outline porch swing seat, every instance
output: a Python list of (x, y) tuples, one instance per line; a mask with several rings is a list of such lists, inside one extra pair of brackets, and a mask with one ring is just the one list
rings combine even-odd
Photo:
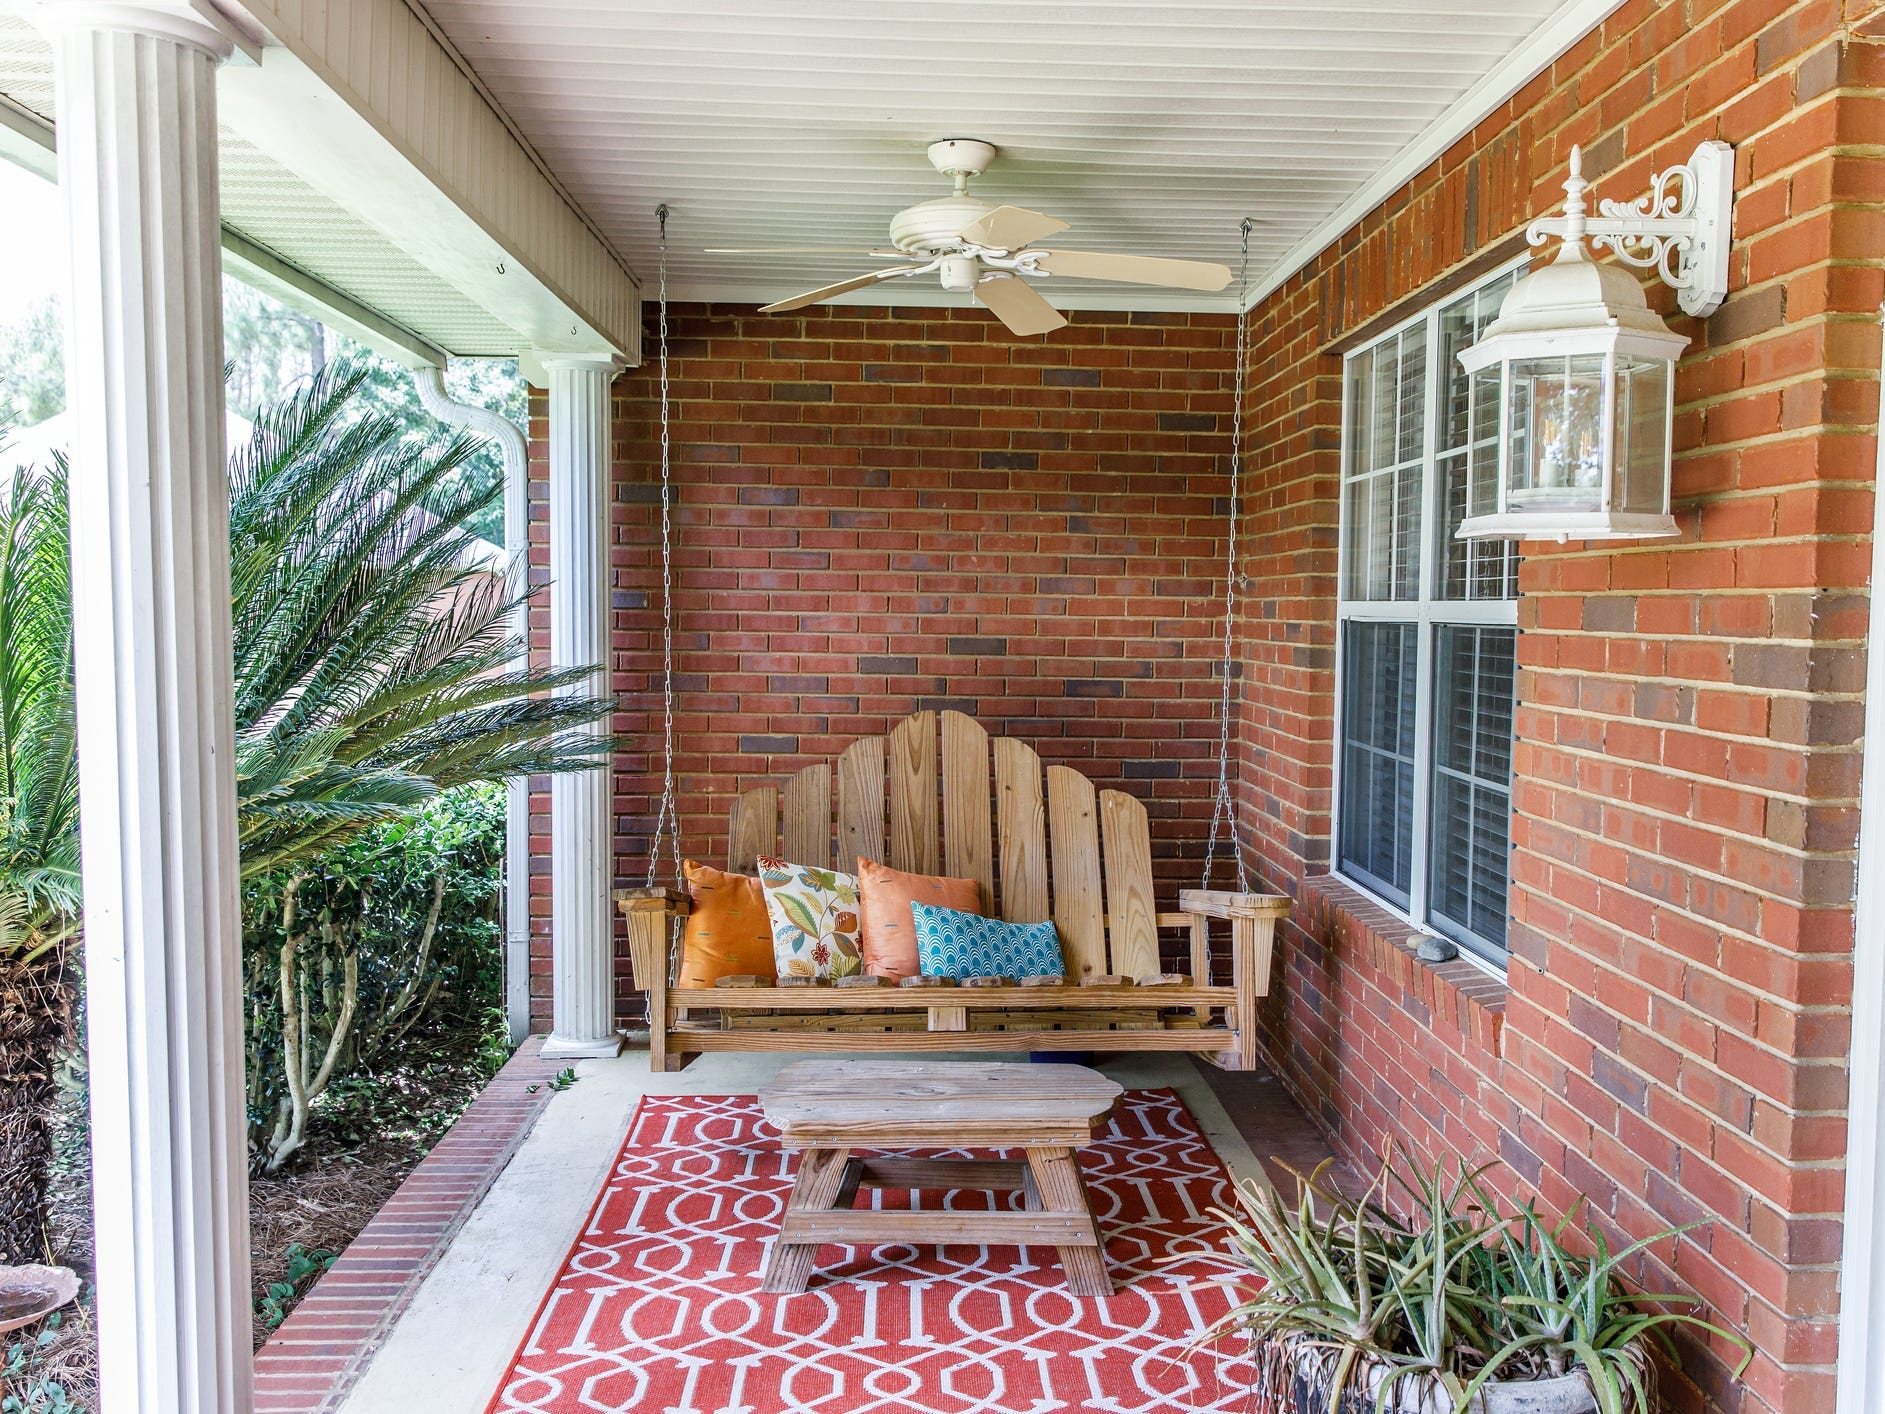
[[(648, 996), (651, 1066), (677, 1071), (695, 1054), (720, 1051), (869, 1052), (906, 1051), (1195, 1051), (1228, 1070), (1257, 1066), (1256, 1005), (1267, 991), (1275, 923), (1290, 911), (1287, 897), (1200, 889), (1180, 891), (1178, 912), (1156, 911), (1147, 811), (1125, 791), (1101, 790), (1071, 766), (1048, 765), (1023, 742), (995, 737), (964, 713), (922, 711), (882, 736), (859, 739), (830, 764), (808, 765), (783, 783), (748, 789), (733, 802), (729, 824), (728, 869), (751, 875), (761, 854), (849, 872), (861, 856), (908, 872), (976, 879), (986, 914), (1013, 922), (1055, 922), (1067, 972), (1064, 984), (932, 987), (724, 985), (707, 988), (673, 987), (687, 895), (667, 888), (620, 889), (615, 896), (626, 917), (635, 985)], [(1189, 972), (1163, 973), (1159, 936), (1164, 929), (1183, 931)], [(1213, 925), (1227, 930), (1228, 982), (1213, 985)]]

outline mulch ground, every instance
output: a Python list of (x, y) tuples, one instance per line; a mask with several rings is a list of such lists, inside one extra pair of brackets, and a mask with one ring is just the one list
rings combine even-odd
[[(347, 1080), (318, 1105), (307, 1148), (281, 1172), (252, 1176), (249, 1188), (253, 1291), (257, 1300), (287, 1275), (290, 1247), (337, 1253), (343, 1250), (483, 1087), (491, 1071), (474, 1033), (443, 1036), (405, 1054), (399, 1067)], [(50, 1343), (32, 1363), (32, 1385), (51, 1380), (64, 1388), (72, 1414), (90, 1414), (97, 1409), (97, 1341), (88, 1300), (93, 1271), (90, 1174), (81, 1094), (71, 1094), (59, 1113), (51, 1235), (55, 1260), (78, 1271), (88, 1284), (85, 1304), (66, 1309)], [(0, 1396), (20, 1394), (27, 1414), (66, 1409), (53, 1403), (36, 1404), (0, 1377)], [(272, 1330), (257, 1319), (253, 1342), (258, 1350)], [(33, 1333), (25, 1330), (0, 1338), (0, 1354), (5, 1346)]]

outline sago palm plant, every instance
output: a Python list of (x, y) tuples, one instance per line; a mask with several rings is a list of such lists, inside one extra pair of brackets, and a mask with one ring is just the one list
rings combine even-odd
[(245, 876), (310, 856), (456, 785), (601, 766), (612, 743), (596, 729), (613, 700), (552, 692), (588, 680), (592, 668), (532, 669), (518, 666), (525, 646), (511, 630), (512, 611), (527, 593), (521, 565), (493, 572), (466, 525), (503, 493), (500, 485), (454, 486), (453, 475), (478, 444), (465, 437), (440, 445), (413, 442), (390, 417), (348, 418), (348, 405), (366, 374), (341, 366), (317, 376), (284, 403), (259, 415), (251, 442), (230, 463), (230, 522), (240, 826)]
[[(477, 444), (468, 438), (418, 443), (392, 417), (357, 417), (350, 406), (367, 372), (336, 365), (257, 420), (252, 440), (230, 459), (230, 536), (238, 826), (244, 877), (309, 859), (460, 784), (605, 766), (613, 743), (603, 727), (612, 699), (556, 691), (589, 680), (590, 668), (526, 669), (510, 616), (528, 590), (521, 565), (493, 567), (476, 552), (482, 545), (465, 527), (502, 492), (453, 476)], [(79, 923), (78, 784), (74, 738), (66, 468), (59, 464), (15, 472), (0, 498), (0, 1056), (0, 1252), (36, 1254), (44, 1215), (45, 1102), (71, 1007), (65, 958)], [(297, 960), (282, 965), (290, 990), (306, 985)]]
[(73, 732), (67, 526), (62, 468), (19, 472), (0, 492), (0, 1261), (36, 1261), (44, 1259), (45, 1173), (52, 1152), (49, 1119), (59, 1044), (68, 1032), (73, 1000), (67, 956), (78, 918), (77, 795)]

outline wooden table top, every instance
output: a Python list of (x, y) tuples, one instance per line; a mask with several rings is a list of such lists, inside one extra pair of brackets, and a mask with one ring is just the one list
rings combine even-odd
[(1084, 1147), (1123, 1093), (1121, 1086), (1085, 1066), (1055, 1063), (1032, 1064), (918, 1060), (808, 1059), (783, 1068), (758, 1095), (762, 1108), (789, 1147), (849, 1145), (864, 1148), (903, 1145), (922, 1147)]

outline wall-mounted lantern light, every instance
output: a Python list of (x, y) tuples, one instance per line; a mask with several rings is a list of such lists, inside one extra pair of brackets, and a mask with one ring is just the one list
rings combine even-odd
[(1704, 142), (1687, 163), (1655, 175), (1650, 193), (1632, 203), (1602, 200), (1597, 217), (1587, 219), (1580, 150), (1572, 148), (1564, 216), (1533, 221), (1526, 234), (1534, 246), (1556, 235), (1562, 242), (1554, 260), (1515, 284), (1480, 341), (1459, 355), (1462, 365), (1501, 409), (1497, 509), (1462, 522), (1457, 538), (1600, 540), (1663, 537), (1678, 533), (1669, 504), (1674, 362), (1688, 342), (1649, 308), (1641, 282), (1629, 269), (1593, 260), (1585, 242), (1610, 247), (1627, 266), (1656, 269), (1686, 312), (1703, 318), (1715, 311), (1726, 294), (1733, 191), (1733, 151), (1723, 142)]

